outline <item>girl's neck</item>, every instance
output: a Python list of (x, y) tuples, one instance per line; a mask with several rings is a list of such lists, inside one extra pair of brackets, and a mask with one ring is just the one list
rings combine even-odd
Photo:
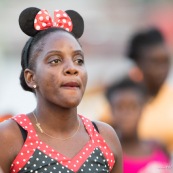
[(77, 122), (78, 124), (77, 112), (77, 108), (65, 108), (59, 107), (56, 105), (49, 105), (40, 104), (38, 103), (36, 108), (35, 110), (35, 114), (39, 123), (46, 129), (51, 129), (55, 131), (67, 131), (73, 129), (76, 124)]
[(121, 141), (122, 146), (126, 147), (127, 146), (132, 147), (130, 146), (134, 146), (139, 143), (139, 141), (137, 137), (138, 136), (134, 136), (134, 137), (123, 139)]
[(149, 97), (153, 97), (157, 96), (157, 95), (159, 92), (162, 86), (162, 84), (157, 86), (157, 88), (155, 85), (155, 87), (146, 82), (145, 85), (147, 89)]
[(121, 141), (122, 147), (123, 150), (125, 155), (140, 157), (143, 156), (147, 156), (151, 154), (152, 153), (152, 149), (151, 149), (150, 145), (149, 145), (143, 141), (141, 141), (136, 137), (134, 138), (132, 138), (127, 140), (123, 140)]
[(125, 138), (121, 139), (121, 143), (123, 150), (125, 153), (129, 153), (129, 151), (134, 149), (135, 148), (139, 145), (140, 145), (140, 143), (137, 137), (138, 136), (132, 136), (134, 137)]

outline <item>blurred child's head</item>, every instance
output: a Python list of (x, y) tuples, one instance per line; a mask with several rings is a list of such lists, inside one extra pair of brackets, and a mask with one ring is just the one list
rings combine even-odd
[(123, 79), (123, 80), (110, 86), (107, 90), (106, 93), (107, 98), (110, 104), (112, 111), (112, 124), (116, 131), (121, 141), (122, 140), (127, 140), (135, 136), (136, 136), (136, 132), (138, 121), (140, 117), (143, 106), (145, 102), (146, 97), (146, 93), (145, 88), (138, 83), (133, 82), (129, 79)]

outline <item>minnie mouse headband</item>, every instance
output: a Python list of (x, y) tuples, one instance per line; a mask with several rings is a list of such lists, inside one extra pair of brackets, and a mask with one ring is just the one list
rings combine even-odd
[(43, 10), (33, 7), (29, 7), (31, 8), (26, 8), (26, 9), (22, 11), (19, 17), (19, 24), (22, 31), (29, 36), (34, 37), (39, 31), (47, 29), (53, 27), (63, 28), (69, 32), (73, 33), (76, 38), (80, 38), (82, 36), (84, 29), (84, 23), (83, 19), (80, 15), (80, 14), (75, 11), (71, 10), (64, 11), (60, 10), (55, 10), (54, 13), (54, 20), (52, 19), (47, 10)]

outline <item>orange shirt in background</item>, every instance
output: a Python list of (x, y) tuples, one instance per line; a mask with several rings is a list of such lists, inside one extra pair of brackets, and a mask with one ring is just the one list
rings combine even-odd
[(12, 117), (12, 115), (8, 114), (6, 115), (0, 115), (0, 122), (4, 122), (3, 121), (8, 119)]
[(157, 96), (148, 102), (144, 108), (138, 128), (138, 133), (140, 138), (145, 139), (152, 139), (157, 140), (164, 144), (168, 150), (168, 151), (173, 152), (173, 87), (172, 87), (165, 83), (160, 90)]

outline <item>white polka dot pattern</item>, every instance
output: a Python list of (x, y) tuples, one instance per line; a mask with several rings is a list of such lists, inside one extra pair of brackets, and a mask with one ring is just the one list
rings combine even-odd
[(48, 11), (43, 9), (44, 10), (39, 11), (36, 16), (34, 22), (34, 28), (37, 30), (44, 30), (51, 27), (56, 27), (63, 28), (69, 32), (71, 32), (73, 27), (72, 22), (70, 18), (67, 14), (67, 13), (61, 10), (55, 10), (54, 13), (54, 22), (48, 13)]
[(70, 159), (66, 157), (57, 151), (56, 151), (45, 143), (39, 140), (38, 136), (35, 131), (29, 119), (26, 115), (19, 115), (12, 118), (22, 127), (28, 132), (27, 137), (25, 142), (20, 152), (16, 158), (11, 166), (11, 172), (18, 172), (22, 173), (27, 172), (37, 172), (42, 173), (50, 172), (55, 173), (58, 171), (64, 173), (69, 171), (69, 173), (77, 172), (79, 173), (86, 172), (93, 172), (97, 173), (98, 172), (102, 173), (106, 172), (110, 172), (115, 162), (114, 156), (113, 154), (104, 140), (101, 136), (95, 129), (91, 121), (82, 116), (80, 116), (88, 133), (90, 137), (90, 140), (83, 148), (74, 158)]

